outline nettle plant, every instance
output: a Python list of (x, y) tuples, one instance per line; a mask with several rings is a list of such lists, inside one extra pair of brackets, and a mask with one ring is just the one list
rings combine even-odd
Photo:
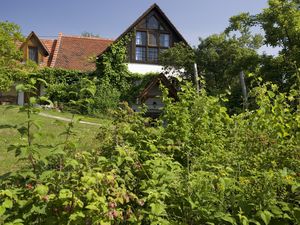
[[(115, 112), (113, 124), (109, 126), (101, 126), (97, 139), (101, 141), (97, 149), (78, 150), (77, 142), (72, 139), (75, 122), (69, 123), (63, 133), (65, 139), (60, 145), (47, 147), (47, 154), (38, 154), (40, 145), (32, 139), (25, 144), (13, 146), (15, 150), (21, 150), (19, 157), (27, 160), (27, 166), (2, 178), (0, 185), (0, 223), (7, 224), (168, 224), (255, 224), (259, 225), (278, 224), (299, 224), (300, 213), (299, 202), (300, 189), (299, 176), (300, 117), (293, 104), (289, 103), (299, 96), (297, 92), (287, 94), (279, 93), (276, 86), (269, 84), (262, 85), (253, 90), (253, 96), (256, 100), (257, 108), (231, 117), (222, 103), (225, 99), (208, 96), (203, 89), (198, 95), (190, 84), (183, 84), (177, 103), (168, 97), (167, 90), (163, 88), (165, 107), (161, 120), (154, 122), (142, 116), (143, 112), (135, 113), (127, 104), (123, 104)], [(36, 113), (33, 104), (27, 104), (27, 114)], [(26, 137), (35, 136), (30, 125)]]

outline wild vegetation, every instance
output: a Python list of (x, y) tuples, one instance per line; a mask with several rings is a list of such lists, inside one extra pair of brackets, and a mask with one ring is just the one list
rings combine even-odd
[[(123, 44), (113, 46), (98, 63), (97, 71), (93, 74), (79, 74), (75, 71), (41, 71), (34, 68), (22, 68), (22, 82), (16, 89), (31, 93), (28, 104), (19, 109), (25, 117), (18, 125), (12, 124), (21, 138), (9, 144), (9, 149), (23, 166), (0, 177), (0, 224), (177, 224), (190, 225), (194, 224), (289, 225), (300, 224), (300, 144), (299, 41), (299, 0), (270, 0), (268, 8), (258, 15), (241, 14), (230, 19), (230, 25), (221, 35), (214, 35), (201, 41), (197, 49), (187, 48), (180, 44), (162, 54), (162, 61), (169, 69), (172, 65), (182, 73), (177, 101), (168, 97), (167, 89), (162, 86), (164, 107), (163, 115), (156, 122), (143, 116), (144, 111), (135, 114), (126, 102), (118, 104), (131, 89), (131, 85), (138, 76), (129, 73), (124, 65), (125, 49)], [(60, 138), (51, 144), (43, 139), (46, 128), (41, 129), (37, 122), (39, 110), (35, 104), (52, 101), (62, 102), (74, 112), (88, 113), (110, 111), (112, 115), (110, 124), (103, 124), (92, 139), (93, 145), (82, 145), (75, 135), (76, 130), (89, 137), (92, 133), (79, 128), (74, 118), (64, 129), (57, 130)], [(278, 56), (258, 55), (257, 48), (263, 43), (283, 47)], [(190, 80), (194, 58), (198, 63), (202, 90), (198, 94)], [(241, 70), (246, 75), (244, 83), (247, 89), (247, 106), (233, 100), (243, 98), (239, 76)], [(35, 93), (37, 81), (49, 87), (48, 96), (38, 97)], [(250, 33), (250, 27), (256, 24), (262, 25), (266, 36), (255, 36)], [(223, 95), (231, 90), (237, 95)]]
[[(176, 103), (164, 96), (166, 106), (164, 116), (153, 126), (146, 126), (149, 120), (134, 112), (126, 105), (116, 112), (113, 126), (105, 126), (101, 128), (98, 135), (99, 145), (93, 148), (85, 148), (79, 152), (77, 145), (72, 139), (74, 123), (70, 123), (65, 132), (60, 133), (64, 138), (61, 144), (47, 148), (47, 154), (40, 154), (42, 145), (34, 140), (32, 130), (33, 120), (28, 120), (20, 133), (26, 137), (26, 142), (13, 145), (19, 159), (27, 161), (29, 166), (3, 177), (1, 185), (1, 208), (2, 222), (17, 224), (33, 224), (37, 223), (58, 224), (196, 224), (299, 224), (299, 197), (300, 191), (299, 178), (300, 158), (299, 115), (290, 105), (290, 101), (296, 96), (280, 93), (275, 85), (264, 84), (252, 91), (259, 109), (232, 116), (228, 115), (219, 98), (208, 96), (203, 89), (198, 96), (190, 85), (182, 86), (182, 91), (179, 96), (180, 100)], [(26, 108), (28, 113), (35, 113), (35, 109)]]

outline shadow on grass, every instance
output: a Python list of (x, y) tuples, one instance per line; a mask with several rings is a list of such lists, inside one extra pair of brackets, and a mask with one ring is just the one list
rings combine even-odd
[(17, 125), (5, 124), (0, 124), (0, 129), (13, 129), (17, 128)]

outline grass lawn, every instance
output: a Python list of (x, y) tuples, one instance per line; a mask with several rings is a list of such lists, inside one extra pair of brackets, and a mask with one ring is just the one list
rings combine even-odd
[[(16, 129), (9, 126), (15, 126), (20, 127), (26, 119), (25, 113), (18, 113), (19, 109), (17, 106), (7, 109), (7, 106), (0, 106), (0, 175), (15, 170), (21, 166), (21, 162), (18, 162), (15, 157), (13, 152), (7, 152), (7, 148), (12, 144), (23, 143), (27, 140), (22, 137)], [(41, 135), (35, 138), (34, 142), (45, 145), (50, 144), (56, 144), (61, 143), (65, 138), (59, 134), (66, 130), (64, 129), (68, 122), (60, 121), (59, 122), (55, 119), (45, 117), (38, 115), (34, 115), (33, 118), (39, 125), (41, 127), (40, 131)], [(89, 148), (97, 148), (98, 141), (95, 137), (98, 132), (99, 126), (95, 126), (86, 124), (82, 124), (76, 123), (74, 130), (77, 136), (73, 137), (81, 150)], [(85, 121), (97, 123), (101, 126), (107, 126), (111, 124), (111, 122), (108, 118), (104, 119), (92, 118), (75, 115), (75, 119), (79, 117)], [(62, 113), (49, 110), (43, 110), (42, 112), (52, 115), (68, 118), (73, 116), (69, 113)], [(45, 151), (43, 148), (41, 151)]]

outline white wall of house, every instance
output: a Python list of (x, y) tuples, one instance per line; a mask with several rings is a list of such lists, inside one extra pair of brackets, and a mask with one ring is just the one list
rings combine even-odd
[(166, 71), (164, 71), (164, 67), (160, 65), (147, 64), (135, 63), (128, 63), (128, 70), (133, 73), (147, 74), (148, 73), (160, 73), (164, 72), (164, 75), (167, 77), (176, 77), (180, 76), (180, 74), (184, 73), (184, 69), (182, 69), (178, 71), (174, 69), (171, 70), (166, 73)]
[(163, 66), (157, 65), (148, 64), (132, 63), (128, 63), (128, 70), (133, 73), (147, 74), (148, 73), (159, 73), (163, 72)]

